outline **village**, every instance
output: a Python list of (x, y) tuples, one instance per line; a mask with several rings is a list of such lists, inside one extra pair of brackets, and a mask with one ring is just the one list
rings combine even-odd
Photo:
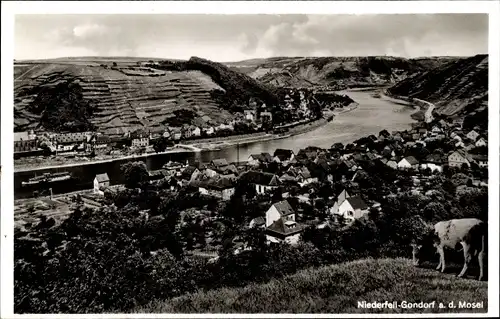
[[(222, 158), (213, 160), (208, 163), (190, 162), (183, 163), (167, 162), (161, 170), (149, 171), (143, 166), (149, 184), (170, 194), (191, 193), (203, 199), (181, 211), (180, 229), (198, 229), (199, 235), (191, 234), (189, 238), (203, 234), (200, 240), (187, 243), (187, 251), (199, 256), (214, 259), (221, 244), (217, 229), (225, 217), (223, 212), (237, 196), (251, 202), (253, 212), (240, 220), (242, 229), (255, 228), (265, 232), (268, 242), (297, 244), (306, 228), (347, 227), (356, 220), (365, 219), (374, 214), (383, 214), (384, 205), (380, 203), (403, 194), (431, 196), (436, 192), (436, 187), (442, 187), (443, 178), (460, 179), (454, 191), (458, 194), (473, 189), (487, 189), (487, 132), (481, 131), (479, 127), (464, 133), (461, 124), (441, 119), (427, 123), (423, 122), (416, 123), (411, 130), (390, 132), (383, 130), (377, 135), (371, 135), (346, 145), (335, 143), (328, 149), (308, 147), (297, 152), (285, 149), (276, 149), (274, 153), (251, 154), (246, 161), (231, 163)], [(58, 214), (62, 218), (71, 212), (70, 207), (81, 205), (90, 209), (113, 206), (114, 199), (127, 189), (122, 185), (112, 185), (107, 174), (103, 173), (95, 176), (93, 189), (77, 195), (61, 196), (67, 208), (66, 214)], [(374, 171), (380, 174), (386, 174), (393, 185), (366, 188)], [(143, 209), (138, 213), (157, 218), (149, 209)], [(249, 248), (243, 241), (238, 243), (236, 251)], [(41, 214), (50, 216), (51, 208), (45, 207)], [(61, 210), (55, 204), (52, 209)], [(214, 203), (207, 206), (206, 201)], [(37, 209), (30, 208), (31, 213)]]
[[(277, 112), (275, 107), (269, 106), (254, 98), (250, 98), (247, 105), (243, 106), (241, 112), (236, 112), (234, 119), (220, 123), (216, 123), (208, 116), (204, 116), (196, 121), (192, 121), (188, 118), (180, 119), (184, 114), (180, 109), (174, 122), (170, 124), (147, 128), (139, 128), (128, 131), (121, 135), (106, 135), (96, 131), (80, 132), (54, 133), (39, 130), (32, 130), (14, 133), (14, 156), (16, 165), (28, 164), (33, 159), (61, 161), (78, 159), (82, 161), (89, 161), (96, 159), (118, 158), (129, 155), (162, 152), (174, 149), (178, 146), (212, 140), (223, 140), (228, 137), (237, 136), (256, 136), (268, 133), (285, 133), (290, 129), (297, 126), (304, 125), (323, 118), (332, 118), (337, 110), (342, 110), (347, 104), (341, 100), (349, 98), (345, 97), (332, 101), (318, 101), (310, 89), (286, 89), (281, 99), (281, 104), (279, 109), (280, 119), (273, 118), (273, 114)], [(199, 123), (199, 125), (189, 124), (189, 122)]]

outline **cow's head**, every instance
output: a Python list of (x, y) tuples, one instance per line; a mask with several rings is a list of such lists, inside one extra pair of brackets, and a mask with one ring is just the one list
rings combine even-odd
[(414, 266), (419, 266), (421, 261), (432, 255), (436, 253), (436, 248), (439, 242), (439, 237), (435, 234), (434, 230), (430, 230), (417, 239), (413, 240), (411, 244), (412, 248), (412, 258)]

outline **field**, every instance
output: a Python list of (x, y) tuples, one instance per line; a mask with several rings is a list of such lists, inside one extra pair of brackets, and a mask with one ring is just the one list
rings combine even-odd
[[(471, 279), (458, 279), (452, 274), (442, 274), (433, 269), (415, 268), (408, 259), (367, 259), (314, 269), (308, 269), (286, 277), (263, 284), (254, 284), (243, 288), (223, 289), (186, 295), (162, 302), (153, 302), (145, 307), (136, 309), (135, 313), (310, 313), (412, 313), (487, 312), (488, 283)], [(358, 307), (358, 301), (398, 302), (417, 303), (421, 302), (428, 303), (436, 301), (434, 308), (418, 309), (411, 309), (400, 307), (396, 309), (365, 309)], [(449, 309), (448, 305), (452, 300), (457, 306), (459, 301), (474, 302), (483, 302), (481, 309)], [(444, 308), (439, 308), (439, 303), (443, 303)]]

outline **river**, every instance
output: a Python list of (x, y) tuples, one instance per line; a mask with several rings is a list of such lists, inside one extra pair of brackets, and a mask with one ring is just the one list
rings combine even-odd
[[(280, 148), (291, 149), (296, 152), (308, 146), (315, 146), (328, 149), (335, 142), (348, 143), (365, 136), (375, 134), (384, 129), (389, 131), (409, 129), (414, 120), (409, 116), (415, 111), (410, 108), (383, 98), (372, 97), (373, 91), (348, 90), (337, 92), (348, 95), (359, 104), (357, 108), (349, 112), (339, 114), (332, 121), (317, 129), (303, 134), (286, 138), (229, 147), (221, 150), (153, 155), (142, 159), (150, 170), (160, 169), (169, 160), (181, 161), (192, 160), (207, 162), (216, 158), (225, 158), (229, 161), (246, 161), (250, 154), (265, 152), (273, 154), (275, 149)], [(39, 170), (36, 174), (40, 175), (46, 172), (59, 172), (66, 171), (71, 172), (75, 180), (51, 185), (54, 194), (63, 193), (92, 188), (93, 180), (96, 174), (107, 172), (112, 184), (120, 184), (124, 181), (120, 169), (120, 165), (130, 160), (117, 160), (117, 161), (54, 169)], [(15, 199), (31, 197), (36, 187), (22, 187), (21, 182), (33, 177), (34, 172), (14, 172), (14, 195)]]

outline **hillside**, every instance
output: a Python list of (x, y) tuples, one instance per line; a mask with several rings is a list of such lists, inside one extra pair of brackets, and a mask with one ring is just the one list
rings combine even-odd
[(265, 59), (257, 59), (231, 63), (226, 64), (231, 67), (247, 74), (265, 83), (280, 86), (304, 87), (332, 85), (341, 88), (392, 84), (412, 74), (442, 65), (442, 64), (457, 59), (452, 57), (444, 57), (409, 59), (388, 56), (386, 57), (319, 57), (315, 58), (293, 57), (280, 57)]
[(63, 58), (54, 60), (14, 62), (14, 122), (16, 131), (38, 128), (54, 131), (82, 131), (90, 129), (96, 129), (106, 134), (122, 134), (142, 127), (161, 128), (169, 124), (169, 119), (182, 114), (188, 117), (191, 123), (202, 126), (208, 122), (217, 124), (234, 117), (232, 106), (226, 101), (233, 100), (235, 92), (243, 91), (247, 92), (243, 97), (251, 97), (271, 101), (275, 99), (273, 93), (248, 76), (228, 69), (223, 65), (206, 60), (194, 58), (184, 63), (189, 67), (179, 70), (162, 70), (159, 61), (141, 59), (111, 58)]
[(459, 59), (425, 72), (421, 72), (413, 75), (391, 87), (388, 91), (393, 94), (422, 99), (430, 102), (436, 104), (438, 113), (449, 116), (462, 116), (466, 115), (473, 116), (482, 113), (487, 116), (488, 84), (488, 55), (477, 55), (472, 57)]
[[(487, 300), (488, 296), (487, 283), (469, 279), (458, 279), (449, 274), (442, 274), (434, 270), (413, 267), (410, 261), (405, 259), (382, 259), (378, 260), (368, 259), (314, 269), (308, 269), (286, 277), (263, 284), (254, 284), (241, 288), (223, 289), (186, 295), (163, 302), (153, 302), (147, 306), (134, 310), (138, 313), (154, 312), (159, 313), (409, 313), (458, 312), (487, 312)], [(428, 309), (368, 309), (358, 308), (357, 301), (385, 301), (436, 302), (436, 307)], [(439, 301), (446, 305), (452, 300), (456, 303), (461, 300), (478, 302), (484, 301), (484, 309), (438, 309)]]

